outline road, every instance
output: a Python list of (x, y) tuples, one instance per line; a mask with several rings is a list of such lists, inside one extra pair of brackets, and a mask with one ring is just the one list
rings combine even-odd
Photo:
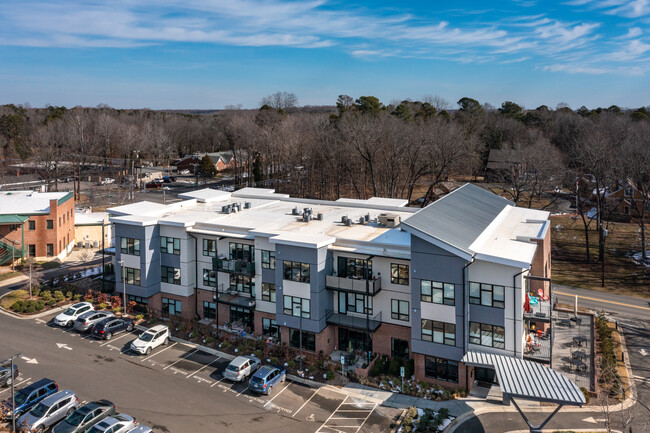
[(554, 292), (560, 302), (573, 305), (574, 301), (574, 296), (578, 294), (578, 308), (582, 307), (597, 311), (604, 310), (613, 317), (617, 317), (633, 319), (641, 317), (650, 318), (650, 302), (646, 299), (585, 289), (566, 286), (554, 285)]
[[(254, 431), (275, 432), (357, 433), (388, 432), (401, 410), (382, 407), (370, 400), (350, 396), (333, 387), (312, 388), (288, 381), (278, 385), (270, 396), (257, 396), (248, 391), (245, 383), (233, 384), (222, 380), (220, 374), (228, 363), (226, 359), (177, 343), (156, 349), (150, 356), (136, 356), (128, 351), (128, 346), (135, 337), (132, 333), (118, 334), (109, 341), (97, 341), (72, 331), (58, 328), (43, 320), (19, 320), (0, 313), (0, 359), (21, 352), (27, 359), (36, 359), (37, 363), (28, 363), (23, 359), (19, 364), (22, 375), (17, 383), (20, 387), (45, 377), (56, 380), (61, 389), (71, 389), (84, 401), (106, 398), (115, 403), (118, 410), (136, 417), (137, 421), (152, 426), (156, 432), (192, 433), (225, 432), (241, 433)], [(7, 399), (9, 390), (0, 388), (0, 399)]]

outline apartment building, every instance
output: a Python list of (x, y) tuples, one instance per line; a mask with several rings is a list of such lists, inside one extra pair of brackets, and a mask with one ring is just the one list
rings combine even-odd
[(144, 202), (109, 209), (116, 239), (116, 281), (124, 276), (127, 295), (136, 302), (170, 316), (212, 320), (220, 324), (238, 322), (257, 335), (266, 335), (295, 348), (299, 346), (301, 331), (303, 350), (327, 354), (335, 350), (365, 351), (414, 359), (416, 378), (451, 387), (470, 387), (473, 380), (490, 380), (491, 372), (464, 366), (460, 360), (469, 349), (526, 358), (527, 337), (531, 329), (546, 330), (550, 323), (541, 311), (525, 311), (526, 293), (535, 284), (549, 296), (550, 254), (548, 212), (517, 208), (510, 202), (469, 183), (423, 209), (405, 207), (406, 200), (378, 198), (323, 201), (293, 198), (269, 189), (245, 188), (232, 193), (206, 189), (179, 195), (184, 201), (168, 205)]

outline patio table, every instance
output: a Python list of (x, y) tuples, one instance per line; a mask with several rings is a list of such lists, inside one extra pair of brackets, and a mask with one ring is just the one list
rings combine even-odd
[(572, 358), (569, 362), (576, 370), (586, 370), (586, 364), (581, 360), (576, 358)]
[(583, 318), (576, 317), (572, 317), (571, 316), (570, 321), (574, 322), (579, 326), (581, 325), (582, 319)]
[(559, 324), (562, 326), (571, 326), (571, 323), (569, 319), (560, 319)]
[(584, 335), (573, 336), (573, 342), (579, 346), (580, 346), (587, 341), (587, 339)]
[(583, 360), (586, 358), (586, 353), (583, 351), (580, 350), (572, 352), (572, 358), (576, 359)]

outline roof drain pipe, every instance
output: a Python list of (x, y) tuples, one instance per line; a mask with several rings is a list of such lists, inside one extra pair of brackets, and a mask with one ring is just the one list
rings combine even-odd
[[(516, 332), (517, 328), (516, 323), (516, 319), (515, 315), (518, 310), (516, 307), (516, 278), (520, 275), (530, 270), (530, 266), (529, 268), (524, 269), (513, 276), (513, 334), (514, 356), (516, 359), (517, 355), (517, 348), (518, 346), (516, 338)], [(522, 285), (522, 301), (523, 299), (523, 295), (525, 295), (523, 284)], [(522, 326), (523, 324), (523, 311), (522, 313)], [(504, 322), (505, 324), (505, 317)]]
[[(467, 317), (467, 320), (464, 321), (463, 331), (463, 336), (464, 354), (466, 354), (468, 350), (469, 317), (469, 307), (468, 300), (469, 298), (467, 292), (468, 290), (467, 285), (466, 271), (469, 266), (474, 262), (475, 258), (473, 256), (467, 264), (463, 266), (462, 273), (463, 297), (462, 303), (463, 307), (463, 317)], [(466, 372), (465, 376), (466, 382), (465, 390), (469, 390), (469, 382), (468, 367), (469, 366), (465, 365)]]
[(195, 286), (194, 290), (195, 300), (195, 318), (198, 320), (202, 320), (198, 312), (198, 240), (195, 236), (188, 232), (189, 237), (190, 235), (195, 241), (195, 260), (194, 258), (195, 266)]

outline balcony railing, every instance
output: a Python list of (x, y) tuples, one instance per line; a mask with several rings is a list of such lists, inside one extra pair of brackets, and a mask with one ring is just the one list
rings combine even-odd
[(216, 292), (213, 295), (213, 301), (220, 303), (247, 308), (254, 309), (256, 304), (255, 297), (253, 292), (249, 293), (244, 291), (239, 291), (235, 288), (221, 284), (217, 288)]
[(544, 301), (538, 300), (537, 304), (530, 304), (531, 310), (532, 311), (528, 312), (524, 311), (523, 315), (525, 319), (536, 321), (545, 322), (550, 322), (551, 318), (552, 306), (550, 301)]
[(376, 331), (381, 324), (381, 312), (369, 318), (336, 313), (332, 310), (326, 310), (326, 324), (341, 326), (347, 328), (362, 330), (368, 330), (372, 332)]
[(551, 363), (551, 342), (549, 338), (544, 340), (537, 338), (537, 344), (533, 345), (531, 349), (524, 349), (523, 358), (529, 360), (545, 363)]
[(255, 263), (242, 259), (234, 260), (218, 258), (213, 258), (213, 266), (214, 270), (221, 272), (232, 273), (246, 275), (251, 276), (255, 275)]
[(330, 275), (326, 275), (326, 289), (335, 290), (365, 294), (366, 294), (367, 289), (370, 296), (375, 296), (381, 289), (381, 279), (370, 279), (370, 280), (351, 278), (341, 277)]

